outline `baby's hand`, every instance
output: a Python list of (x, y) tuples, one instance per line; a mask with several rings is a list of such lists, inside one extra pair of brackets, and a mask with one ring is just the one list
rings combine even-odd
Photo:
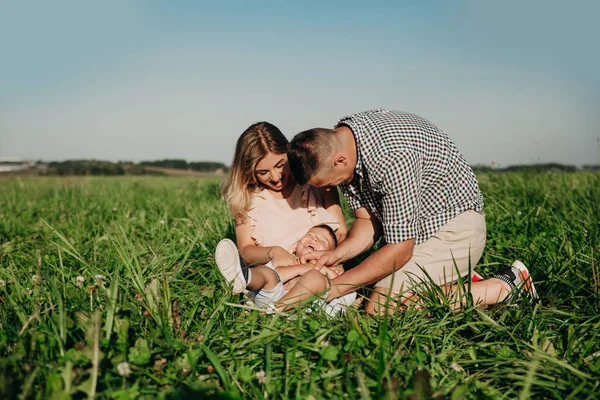
[[(316, 269), (323, 275), (328, 277), (330, 279), (334, 279), (336, 278), (344, 272), (343, 266), (339, 265), (338, 266), (332, 267), (325, 267), (325, 266), (314, 268)], [(311, 263), (316, 264), (315, 261), (311, 261)]]

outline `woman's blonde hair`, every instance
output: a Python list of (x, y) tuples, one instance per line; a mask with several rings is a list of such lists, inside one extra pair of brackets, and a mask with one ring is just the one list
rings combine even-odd
[(267, 122), (258, 122), (247, 128), (238, 139), (231, 167), (227, 178), (222, 187), (222, 195), (237, 223), (242, 223), (246, 220), (251, 201), (252, 194), (261, 191), (261, 183), (256, 179), (255, 168), (259, 161), (269, 153), (280, 154), (286, 153), (288, 148), (288, 141), (277, 127)]

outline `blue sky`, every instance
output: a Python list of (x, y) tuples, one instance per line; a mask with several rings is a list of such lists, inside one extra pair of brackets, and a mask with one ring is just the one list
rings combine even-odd
[(263, 119), (278, 125), (288, 137), (313, 126), (331, 126), (344, 114), (380, 107), (415, 112), (437, 124), (453, 138), (469, 162), (501, 165), (541, 162), (585, 164), (600, 163), (600, 53), (598, 49), (600, 1), (511, 1), (498, 2), (466, 1), (316, 1), (128, 2), (26, 1), (0, 2), (0, 155), (50, 160), (85, 158), (140, 161), (145, 159), (178, 158), (230, 162), (236, 137), (250, 124)]

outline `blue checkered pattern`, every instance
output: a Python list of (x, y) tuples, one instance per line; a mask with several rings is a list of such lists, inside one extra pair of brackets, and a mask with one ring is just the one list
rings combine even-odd
[(365, 206), (382, 222), (385, 242), (395, 244), (415, 237), (416, 245), (427, 240), (448, 221), (466, 210), (474, 210), (482, 214), (483, 198), (474, 173), (455, 145), (445, 133), (428, 121), (416, 115), (402, 112), (378, 109), (346, 116), (340, 119), (336, 127), (344, 125), (351, 129), (356, 140), (358, 156), (354, 180), (349, 184), (339, 186), (353, 211)]

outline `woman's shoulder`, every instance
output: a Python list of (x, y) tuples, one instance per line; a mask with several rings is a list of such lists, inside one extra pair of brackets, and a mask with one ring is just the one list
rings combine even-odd
[(261, 208), (268, 203), (271, 197), (266, 189), (256, 192), (251, 195), (250, 201), (250, 205), (248, 211), (248, 216), (253, 219), (256, 219), (252, 216), (258, 214)]

